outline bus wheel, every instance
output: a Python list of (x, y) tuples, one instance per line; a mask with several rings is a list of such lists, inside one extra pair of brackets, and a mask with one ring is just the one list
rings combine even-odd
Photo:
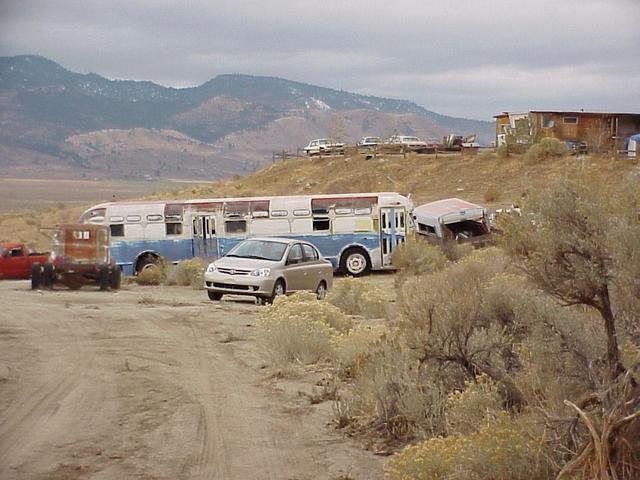
[(343, 254), (340, 261), (340, 269), (342, 272), (355, 277), (367, 275), (370, 273), (371, 267), (371, 262), (368, 255), (365, 250), (359, 247), (353, 247), (346, 250)]
[(161, 258), (150, 254), (146, 254), (137, 261), (136, 268), (136, 273), (139, 273), (145, 270), (150, 269), (159, 268), (162, 262)]
[(40, 288), (42, 281), (42, 271), (40, 263), (33, 263), (31, 270), (31, 286), (32, 290), (36, 290)]

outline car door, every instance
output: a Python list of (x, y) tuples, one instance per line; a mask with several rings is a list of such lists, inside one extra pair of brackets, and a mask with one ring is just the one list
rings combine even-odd
[(304, 256), (301, 244), (297, 243), (290, 247), (284, 269), (287, 292), (304, 290), (307, 281), (305, 273), (306, 267), (304, 263)]
[(320, 257), (318, 251), (311, 244), (301, 244), (302, 246), (304, 257), (304, 266), (306, 267), (305, 282), (305, 290), (315, 291), (320, 282), (323, 278), (324, 262), (320, 262)]

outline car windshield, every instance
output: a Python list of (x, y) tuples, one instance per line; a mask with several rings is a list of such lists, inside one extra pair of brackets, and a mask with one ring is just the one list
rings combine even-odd
[(281, 260), (287, 247), (287, 244), (282, 242), (258, 240), (247, 240), (240, 243), (231, 250), (226, 256), (229, 257), (236, 257), (275, 261)]

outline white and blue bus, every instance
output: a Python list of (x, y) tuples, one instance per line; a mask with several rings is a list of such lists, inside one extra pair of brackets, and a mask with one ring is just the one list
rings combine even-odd
[(323, 195), (310, 195), (154, 201), (113, 202), (96, 205), (82, 214), (79, 222), (109, 225), (111, 233), (111, 254), (126, 275), (133, 275), (162, 261), (174, 263), (181, 260), (199, 257), (209, 261), (224, 255), (238, 242), (248, 237), (273, 236), (301, 239), (313, 243), (335, 268), (354, 276), (367, 274), (371, 270), (391, 269), (391, 252), (405, 239), (413, 205), (410, 199), (396, 192)]

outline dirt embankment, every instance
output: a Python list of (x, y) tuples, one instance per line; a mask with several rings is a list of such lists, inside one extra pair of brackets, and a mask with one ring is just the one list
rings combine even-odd
[(254, 328), (259, 307), (251, 303), (228, 301), (214, 306), (202, 293), (181, 287), (161, 288), (128, 287), (117, 293), (90, 291), (30, 292), (27, 282), (0, 282), (0, 301), (5, 306), (0, 313), (0, 479), (193, 479), (296, 479), (381, 478), (382, 458), (365, 451), (328, 426), (332, 406), (330, 401), (311, 406), (304, 392), (309, 393), (313, 384), (309, 376), (279, 382), (269, 377), (256, 348)]

